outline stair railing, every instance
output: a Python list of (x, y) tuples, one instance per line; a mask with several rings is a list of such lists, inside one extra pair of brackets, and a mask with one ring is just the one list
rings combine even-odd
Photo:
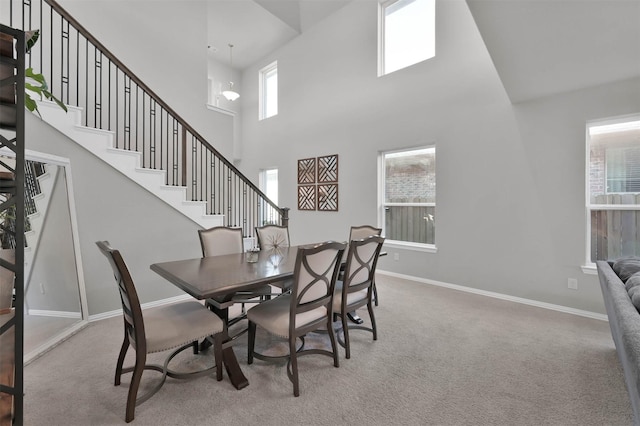
[(142, 167), (166, 171), (166, 185), (187, 187), (187, 198), (193, 201), (206, 201), (208, 214), (224, 215), (224, 225), (243, 228), (244, 236), (252, 236), (256, 226), (270, 223), (288, 225), (288, 208), (281, 208), (275, 204), (137, 76), (54, 0), (11, 0), (0, 4), (0, 22), (8, 26), (25, 30), (40, 29), (40, 38), (27, 57), (27, 66), (41, 72), (47, 79), (50, 91), (65, 104), (81, 107), (83, 111), (82, 125), (114, 132), (114, 148), (138, 151), (142, 156)]

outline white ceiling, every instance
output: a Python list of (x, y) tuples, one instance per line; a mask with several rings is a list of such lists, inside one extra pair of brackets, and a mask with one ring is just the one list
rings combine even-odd
[(230, 51), (229, 44), (233, 44), (233, 67), (240, 69), (245, 68), (302, 33), (352, 0), (208, 0), (208, 16), (209, 54), (217, 60), (225, 64), (229, 63)]
[(466, 0), (505, 88), (512, 102), (517, 102), (640, 76), (640, 0)]
[[(508, 95), (514, 103), (558, 93), (640, 76), (640, 0), (466, 0)], [(229, 64), (229, 43), (233, 44), (233, 68), (245, 68), (304, 32), (353, 0), (208, 0), (210, 54), (219, 61)]]

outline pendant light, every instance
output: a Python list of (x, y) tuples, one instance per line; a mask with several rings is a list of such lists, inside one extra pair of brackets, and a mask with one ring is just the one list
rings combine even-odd
[[(233, 90), (233, 82), (229, 80), (229, 89), (222, 92), (222, 94), (226, 99), (230, 101), (234, 101), (240, 97), (239, 93)], [(233, 44), (229, 44), (230, 52), (230, 65), (232, 69), (232, 54)]]

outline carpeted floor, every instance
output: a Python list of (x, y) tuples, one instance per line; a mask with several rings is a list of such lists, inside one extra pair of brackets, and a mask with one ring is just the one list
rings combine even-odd
[[(279, 425), (292, 424), (335, 425), (628, 425), (632, 423), (630, 405), (608, 324), (600, 321), (380, 275), (377, 282), (381, 305), (375, 309), (380, 338), (374, 343), (369, 332), (352, 332), (352, 359), (346, 360), (341, 347), (340, 368), (334, 368), (328, 356), (304, 356), (299, 360), (301, 395), (295, 398), (283, 364), (271, 364), (257, 360), (250, 366), (246, 364), (246, 338), (242, 337), (234, 348), (250, 386), (239, 391), (232, 387), (226, 375), (222, 383), (208, 376), (187, 382), (169, 379), (158, 393), (136, 409), (135, 425)], [(25, 368), (25, 425), (104, 425), (123, 424), (129, 376), (125, 376), (122, 387), (112, 386), (115, 363), (122, 339), (122, 319), (118, 317), (93, 323)], [(328, 338), (324, 335), (309, 336), (311, 344), (323, 345)], [(258, 349), (270, 343), (268, 337), (260, 335)], [(143, 384), (154, 380), (153, 373), (144, 373)], [(178, 363), (189, 364), (189, 360), (181, 358)]]

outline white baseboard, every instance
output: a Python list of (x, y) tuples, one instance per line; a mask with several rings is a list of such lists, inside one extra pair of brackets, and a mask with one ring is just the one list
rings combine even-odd
[(432, 285), (466, 292), (495, 298), (513, 302), (542, 308), (580, 316), (604, 321), (608, 321), (607, 315), (593, 312), (576, 309), (564, 306), (547, 303), (493, 292), (433, 280), (381, 270), (377, 270), (378, 274), (389, 276)]
[(42, 310), (30, 309), (25, 313), (28, 315), (39, 316), (54, 317), (63, 318), (82, 319), (81, 312), (70, 312), (60, 311)]
[[(466, 292), (518, 303), (585, 317), (604, 321), (608, 321), (607, 315), (593, 312), (576, 309), (560, 305), (553, 304), (492, 292), (454, 284), (387, 271), (377, 269), (377, 273), (383, 275), (427, 284)], [(187, 300), (194, 299), (189, 295), (183, 295), (147, 303), (141, 305), (143, 309), (174, 303)], [(122, 315), (122, 309), (111, 311), (89, 316), (89, 322), (115, 317)]]
[[(188, 300), (196, 300), (193, 297), (187, 294), (178, 296), (147, 303), (141, 304), (141, 308), (145, 309), (165, 305)], [(89, 322), (91, 322), (114, 317), (122, 315), (122, 309), (119, 309), (89, 316)]]

